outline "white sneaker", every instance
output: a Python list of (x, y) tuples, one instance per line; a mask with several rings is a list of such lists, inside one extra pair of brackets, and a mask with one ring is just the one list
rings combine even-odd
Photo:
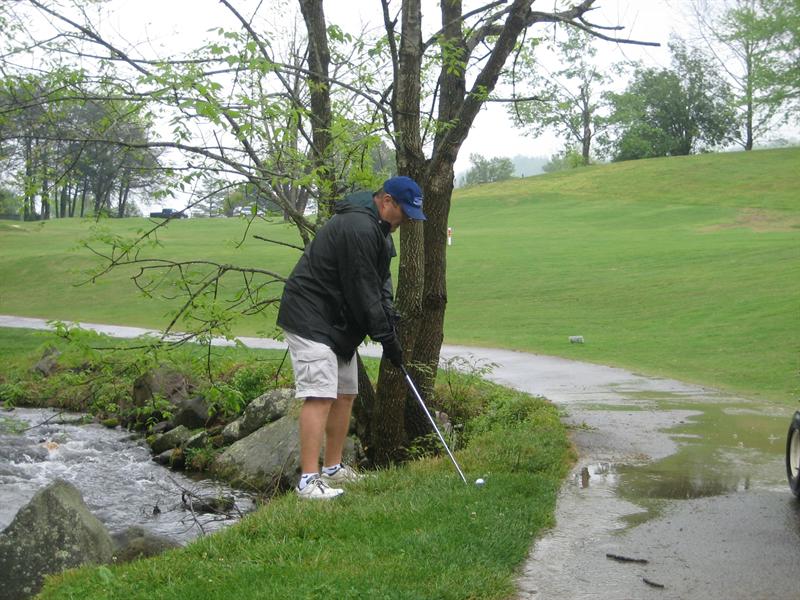
[(323, 472), (321, 478), (327, 485), (340, 485), (350, 483), (354, 483), (364, 478), (364, 475), (360, 474), (350, 467), (346, 465), (343, 465), (332, 474), (328, 475)]
[(332, 499), (342, 494), (344, 490), (337, 488), (333, 488), (329, 486), (318, 477), (315, 477), (307, 482), (306, 486), (301, 490), (298, 486), (295, 490), (299, 497), (306, 499)]

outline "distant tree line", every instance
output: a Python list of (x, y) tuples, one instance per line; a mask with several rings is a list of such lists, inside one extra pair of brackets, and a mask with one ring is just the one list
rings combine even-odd
[[(795, 0), (693, 0), (696, 25), (689, 40), (674, 37), (669, 44), (673, 62), (670, 68), (646, 67), (640, 63), (619, 66), (617, 78), (629, 74), (627, 87), (620, 92), (609, 89), (614, 80), (596, 66), (593, 39), (580, 30), (557, 31), (551, 41), (537, 38), (521, 46), (513, 81), (518, 100), (509, 106), (509, 115), (533, 137), (547, 130), (555, 132), (564, 142), (564, 150), (553, 157), (549, 170), (589, 164), (593, 158), (619, 160), (679, 155), (708, 151), (737, 144), (750, 151), (756, 142), (767, 139), (779, 126), (797, 121), (800, 91), (800, 4)], [(547, 71), (542, 58), (545, 51), (561, 58), (559, 70)]]
[(155, 191), (162, 174), (159, 158), (160, 149), (146, 147), (151, 124), (136, 105), (122, 98), (110, 97), (97, 89), (93, 97), (73, 97), (65, 83), (80, 77), (80, 72), (63, 71), (58, 73), (0, 78), (0, 166), (4, 174), (1, 213), (21, 215), (24, 220), (32, 220), (103, 214), (120, 217), (139, 213), (132, 199), (137, 194)]

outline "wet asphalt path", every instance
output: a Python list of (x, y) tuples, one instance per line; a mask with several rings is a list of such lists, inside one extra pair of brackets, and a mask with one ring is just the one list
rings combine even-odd
[[(499, 383), (548, 398), (561, 408), (580, 457), (560, 491), (555, 527), (535, 543), (518, 579), (519, 599), (567, 600), (590, 599), (671, 600), (800, 599), (800, 505), (787, 489), (783, 461), (784, 440), (792, 409), (727, 396), (714, 390), (673, 381), (639, 376), (624, 370), (563, 359), (495, 349), (444, 346), (441, 358), (460, 357), (497, 364), (489, 378)], [(120, 337), (132, 337), (147, 332), (143, 329), (92, 324), (82, 326)], [(42, 329), (48, 327), (43, 320), (0, 316), (0, 326)], [(280, 342), (255, 338), (241, 338), (251, 347), (284, 348)], [(361, 353), (379, 356), (379, 346), (370, 346)], [(638, 561), (621, 561), (609, 555)]]

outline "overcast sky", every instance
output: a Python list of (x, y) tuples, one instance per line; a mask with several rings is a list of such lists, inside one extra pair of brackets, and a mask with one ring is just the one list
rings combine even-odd
[[(195, 45), (206, 36), (209, 28), (221, 26), (237, 27), (232, 18), (214, 0), (116, 0), (116, 12), (104, 25), (115, 30), (130, 43), (141, 44), (142, 54), (151, 54), (151, 49), (162, 55)], [(621, 60), (640, 59), (654, 66), (669, 66), (667, 43), (672, 32), (679, 31), (687, 21), (683, 8), (689, 0), (598, 0), (598, 9), (590, 13), (590, 20), (601, 25), (624, 25), (619, 37), (661, 43), (660, 49), (603, 42), (598, 42), (598, 57), (604, 63), (610, 65)], [(513, 127), (508, 119), (504, 105), (490, 102), (480, 113), (468, 138), (462, 147), (456, 167), (457, 173), (469, 169), (469, 153), (479, 153), (487, 157), (519, 155), (548, 157), (563, 148), (563, 142), (550, 135), (535, 138), (527, 137)], [(381, 28), (380, 3), (376, 0), (327, 0), (324, 4), (327, 18), (355, 34), (367, 23)], [(422, 0), (424, 23), (429, 30), (437, 26), (439, 10), (437, 0)], [(297, 7), (294, 1), (286, 1), (286, 16)], [(539, 0), (534, 5), (552, 7), (552, 0)], [(273, 19), (286, 21), (285, 14), (273, 14)]]

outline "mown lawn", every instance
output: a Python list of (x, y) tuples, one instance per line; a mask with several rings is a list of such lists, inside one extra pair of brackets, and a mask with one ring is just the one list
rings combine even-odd
[[(454, 244), (448, 248), (448, 302), (445, 342), (510, 348), (608, 364), (721, 388), (749, 396), (786, 402), (800, 399), (798, 382), (800, 269), (800, 213), (797, 191), (800, 187), (800, 149), (781, 149), (626, 162), (457, 190), (450, 213)], [(96, 258), (87, 252), (70, 252), (91, 225), (74, 219), (44, 223), (0, 223), (0, 313), (155, 327), (164, 326), (174, 301), (144, 298), (130, 282), (131, 271), (113, 273), (81, 288), (73, 286)], [(298, 256), (297, 250), (260, 241), (254, 235), (297, 243), (296, 233), (280, 222), (257, 222), (245, 237), (243, 222), (233, 219), (174, 221), (159, 237), (163, 247), (144, 251), (143, 256), (208, 259), (288, 273)], [(274, 328), (274, 313), (268, 312), (238, 324), (234, 330), (241, 335), (268, 335)], [(104, 222), (114, 233), (130, 235), (147, 224), (145, 219)], [(568, 344), (569, 335), (583, 335), (585, 345)]]

